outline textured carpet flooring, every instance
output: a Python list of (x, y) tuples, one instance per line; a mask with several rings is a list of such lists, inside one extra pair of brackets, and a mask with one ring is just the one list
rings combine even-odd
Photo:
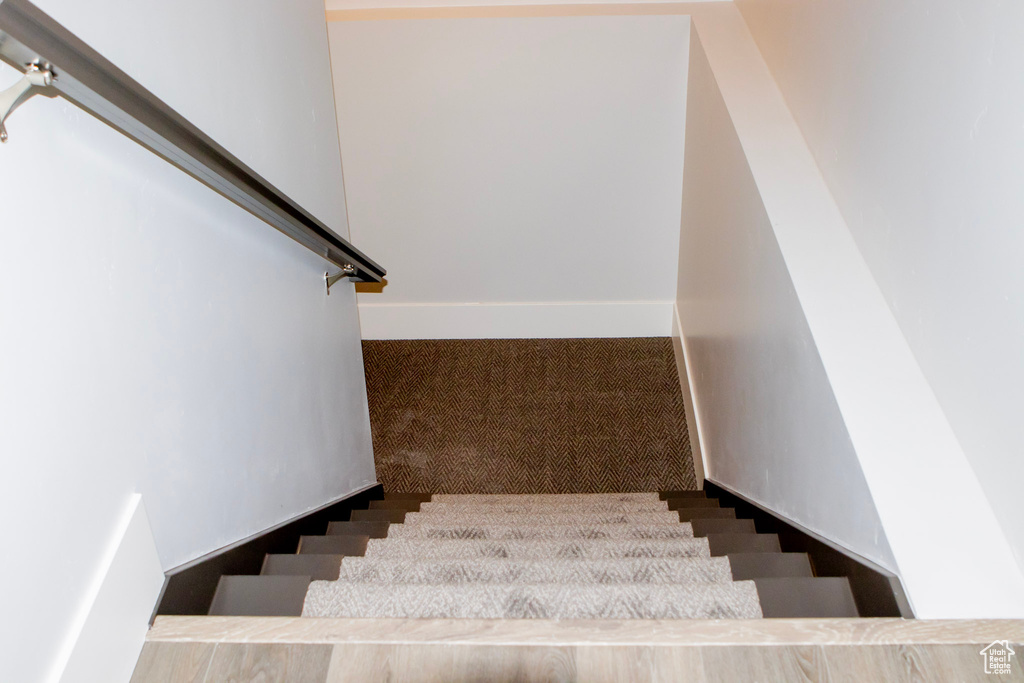
[(365, 341), (363, 347), (377, 475), (386, 490), (446, 493), (585, 493), (696, 488), (679, 382), (669, 338), (639, 339), (461, 340)]
[[(752, 581), (733, 581), (728, 558), (710, 557), (707, 538), (694, 538), (691, 524), (682, 524), (653, 493), (634, 495), (497, 498), (443, 496), (406, 516), (406, 523), (391, 525), (386, 539), (369, 539), (365, 556), (343, 558), (338, 581), (312, 581), (306, 596), (303, 617), (624, 619), (756, 618), (762, 615), (756, 588)], [(590, 524), (588, 517), (623, 514), (621, 521)], [(635, 510), (620, 514), (606, 509), (626, 505)], [(503, 516), (510, 518), (499, 526), (493, 522)], [(658, 528), (675, 533), (658, 535)]]

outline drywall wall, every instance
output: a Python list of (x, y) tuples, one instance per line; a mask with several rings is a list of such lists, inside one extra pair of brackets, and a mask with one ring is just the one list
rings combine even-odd
[(691, 37), (691, 50), (677, 306), (691, 392), (697, 399), (700, 446), (707, 460), (708, 477), (769, 505), (773, 510), (890, 569), (896, 567), (863, 473), (818, 353), (741, 145), (698, 39)]
[[(939, 3), (785, 0), (739, 0), (738, 4), (800, 127), (855, 239), (954, 430), (1014, 551), (1019, 565), (1024, 566), (1024, 529), (1019, 482), (1024, 480), (1024, 432), (1019, 414), (1024, 402), (1024, 194), (1019, 190), (1024, 179), (1024, 91), (1020, 86), (1024, 63), (1024, 5), (990, 0)], [(921, 454), (920, 468), (932, 467), (928, 454)]]
[[(494, 6), (531, 6), (540, 7), (558, 5), (598, 6), (603, 5), (619, 6), (665, 4), (679, 5), (676, 0), (559, 0), (541, 5), (534, 0), (324, 0), (327, 11), (343, 11), (359, 9), (402, 8), (436, 8)], [(696, 0), (696, 2), (714, 2), (730, 0)]]
[(389, 266), (388, 284), (381, 293), (360, 293), (360, 314), (366, 338), (601, 336), (669, 336), (675, 283), (685, 106), (688, 17), (607, 16), (504, 19), (445, 19), (331, 22), (329, 31), (352, 239)]
[(308, 0), (219, 0), (213, 3), (196, 0), (183, 0), (170, 3), (128, 3), (115, 1), (40, 0), (35, 4), (143, 85), (342, 236), (348, 233), (343, 183), (336, 182), (342, 172), (336, 133), (328, 130), (336, 122), (330, 76), (322, 5)]
[(79, 614), (72, 618), (71, 625), (51, 669), (54, 673), (60, 672), (60, 683), (92, 683), (96, 681), (125, 681), (131, 678), (137, 656), (143, 648), (153, 605), (158, 599), (164, 584), (164, 576), (141, 494), (130, 495), (126, 508), (109, 542), (109, 548), (92, 577), (93, 585), (87, 593)]
[[(373, 483), (374, 473), (353, 286), (339, 285), (326, 297), (320, 258), (65, 101), (36, 98), (25, 104), (7, 122), (11, 140), (0, 149), (0, 181), (3, 197), (0, 237), (0, 442), (4, 471), (0, 481), (0, 530), (13, 559), (0, 567), (0, 660), (6, 681), (46, 680), (100, 567), (130, 496), (142, 494), (164, 571)], [(318, 2), (232, 3), (91, 3), (49, 2), (42, 5), (169, 103), (188, 115), (334, 228), (343, 230), (345, 212), (322, 6)], [(0, 88), (15, 82), (19, 74), (2, 65)]]
[[(888, 543), (916, 614), (922, 617), (1019, 617), (1024, 615), (1024, 578), (973, 470), (878, 285), (854, 241), (802, 135), (737, 8), (728, 2), (693, 5), (691, 16), (775, 236), (776, 241), (872, 497)], [(943, 509), (957, 500), (957, 516), (922, 515), (922, 511)], [(704, 453), (713, 480), (716, 458), (735, 454), (715, 454), (705, 442)], [(957, 553), (948, 552), (949, 538), (957, 538)], [(786, 501), (770, 500), (768, 506), (779, 509)]]

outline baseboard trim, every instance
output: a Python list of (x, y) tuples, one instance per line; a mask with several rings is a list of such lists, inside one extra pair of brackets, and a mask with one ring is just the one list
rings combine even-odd
[(704, 488), (708, 496), (718, 498), (726, 506), (735, 508), (738, 518), (753, 519), (758, 533), (778, 533), (782, 552), (803, 552), (808, 554), (815, 576), (842, 576), (848, 578), (861, 617), (890, 617), (915, 618), (898, 576), (868, 559), (773, 511), (722, 484), (706, 479)]
[(323, 505), (167, 571), (162, 592), (153, 618), (160, 615), (206, 615), (221, 575), (259, 575), (265, 555), (269, 553), (294, 553), (301, 535), (322, 535), (331, 521), (347, 521), (352, 510), (366, 508), (369, 501), (383, 498), (383, 487), (376, 483), (356, 490)]
[(672, 336), (673, 348), (677, 371), (684, 400), (684, 411), (694, 468), (698, 487), (702, 487), (708, 471), (707, 463), (705, 459), (701, 426), (699, 418), (700, 413), (696, 395), (690, 381), (692, 374), (686, 349), (686, 344), (677, 305), (673, 302), (672, 309)]
[(358, 308), (363, 340), (405, 339), (454, 339), (670, 337), (672, 324), (672, 302), (559, 302), (391, 304), (366, 302), (367, 295), (361, 295)]

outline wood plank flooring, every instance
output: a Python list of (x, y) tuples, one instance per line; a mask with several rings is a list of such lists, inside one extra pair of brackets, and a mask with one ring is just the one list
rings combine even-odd
[(536, 681), (595, 682), (690, 681), (706, 683), (748, 682), (783, 683), (805, 682), (836, 683), (875, 681), (890, 683), (993, 681), (1024, 681), (1020, 663), (1014, 658), (1011, 676), (985, 675), (978, 645), (746, 646), (498, 646), (415, 644), (285, 644), (179, 643), (147, 643), (132, 681), (138, 683), (153, 681), (169, 682), (284, 681), (299, 683), (340, 683), (346, 681), (398, 681), (417, 683), (460, 681)]
[[(151, 681), (290, 681), (321, 683), (348, 681), (617, 681), (776, 682), (807, 681), (835, 683), (870, 681), (905, 682), (1024, 681), (1019, 657), (1024, 655), (1024, 621), (933, 621), (888, 619), (768, 620), (758, 623), (717, 621), (695, 622), (547, 622), (414, 620), (160, 617), (151, 631), (132, 680), (136, 683)], [(980, 649), (995, 639), (1016, 643), (1011, 675), (985, 675)]]
[(571, 620), (375, 619), (260, 617), (158, 616), (146, 639), (150, 642), (196, 642), (445, 644), (498, 645), (738, 645), (852, 645), (987, 644), (997, 640), (1024, 643), (1024, 620), (907, 620), (895, 618), (719, 620)]

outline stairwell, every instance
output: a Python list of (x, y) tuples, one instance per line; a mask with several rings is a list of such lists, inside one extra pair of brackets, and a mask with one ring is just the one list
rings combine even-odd
[(259, 576), (223, 576), (210, 609), (210, 615), (390, 618), (579, 619), (743, 619), (767, 617), (857, 617), (858, 612), (846, 577), (815, 577), (806, 553), (782, 553), (777, 534), (757, 534), (753, 520), (736, 518), (735, 512), (697, 490), (659, 493), (514, 495), (450, 495), (390, 494), (369, 503), (368, 509), (352, 511), (350, 521), (331, 522), (323, 536), (301, 536), (295, 555), (267, 554)]
[[(591, 646), (613, 633), (636, 646), (687, 623), (738, 629), (773, 621), (898, 615), (888, 607), (876, 609), (871, 595), (813, 552), (795, 552), (792, 530), (714, 485), (695, 488), (679, 385), (668, 340), (486, 340), (364, 344), (375, 456), (383, 485), (293, 523), (172, 579), (158, 615), (207, 615), (197, 619), (158, 616), (134, 680), (157, 680), (176, 657), (207, 657), (206, 651), (160, 648), (172, 642), (203, 642), (202, 631), (213, 628), (218, 643), (237, 642), (209, 671), (250, 671), (248, 658), (290, 657), (301, 650), (302, 662), (320, 661), (311, 680), (336, 680), (326, 674), (367, 658), (368, 680), (390, 680), (390, 670), (379, 672), (373, 641), (360, 645), (364, 630), (382, 637), (448, 643), (451, 637), (477, 652), (466, 672), (499, 671), (485, 661), (487, 634), (502, 625), (513, 630), (497, 637), (503, 646), (521, 646), (523, 637), (546, 644), (575, 629), (572, 641)], [(336, 647), (334, 658), (321, 661), (318, 642)], [(402, 486), (442, 489), (435, 493), (385, 489)], [(443, 668), (431, 680), (459, 680)], [(715, 638), (701, 627), (684, 637)], [(527, 637), (513, 625), (540, 630)], [(541, 679), (578, 680), (559, 675)]]

